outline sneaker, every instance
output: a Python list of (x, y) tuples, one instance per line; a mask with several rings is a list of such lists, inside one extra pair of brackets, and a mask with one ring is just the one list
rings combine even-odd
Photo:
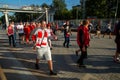
[(79, 68), (86, 68), (86, 66), (84, 65), (79, 65)]
[(39, 69), (39, 64), (36, 63), (35, 65), (36, 69)]
[(69, 48), (69, 46), (66, 47)]
[(52, 48), (49, 49), (52, 50)]
[(16, 45), (13, 45), (13, 47), (16, 47)]
[(120, 59), (118, 58), (116, 58), (115, 60), (114, 58), (114, 62), (119, 63), (120, 63)]
[(52, 71), (50, 71), (50, 75), (56, 75), (58, 74)]
[(65, 44), (63, 42), (63, 47), (65, 47)]
[(77, 57), (78, 55), (78, 51), (75, 51), (76, 55)]

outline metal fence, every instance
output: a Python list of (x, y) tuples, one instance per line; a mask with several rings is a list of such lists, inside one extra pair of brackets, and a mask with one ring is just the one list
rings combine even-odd
[[(93, 26), (92, 30), (95, 31), (95, 28), (98, 23), (101, 27), (101, 31), (105, 31), (107, 27), (107, 25), (110, 21), (112, 26), (111, 27), (112, 31), (114, 31), (114, 28), (117, 21), (118, 23), (118, 18), (117, 20), (113, 19), (89, 19), (90, 21), (93, 25)], [(81, 20), (70, 20), (70, 23), (74, 26), (71, 28), (77, 29), (77, 28), (79, 25), (82, 20), (83, 22), (83, 19), (79, 19)], [(62, 26), (65, 21), (66, 20), (57, 20), (54, 22), (57, 22), (60, 28)]]

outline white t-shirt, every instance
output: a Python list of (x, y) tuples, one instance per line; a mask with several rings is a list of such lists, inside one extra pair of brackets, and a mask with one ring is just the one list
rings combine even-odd
[(22, 25), (17, 25), (18, 34), (19, 33), (24, 33), (24, 26)]

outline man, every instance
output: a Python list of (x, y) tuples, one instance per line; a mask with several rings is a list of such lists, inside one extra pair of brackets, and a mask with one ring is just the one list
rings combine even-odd
[(116, 26), (115, 29), (115, 33), (116, 39), (115, 37), (116, 48), (117, 46), (116, 52), (114, 57), (114, 61), (117, 62), (119, 62), (120, 63), (119, 55), (120, 53), (120, 20), (119, 22)]
[[(24, 26), (22, 22), (21, 22), (17, 25), (17, 29), (19, 37), (19, 43), (24, 43)], [(21, 42), (21, 40), (22, 40), (22, 41)]]
[(52, 61), (51, 52), (50, 48), (48, 44), (48, 32), (46, 30), (46, 22), (44, 21), (42, 21), (41, 25), (41, 29), (35, 30), (37, 31), (33, 34), (36, 35), (37, 39), (36, 37), (36, 41), (35, 45), (37, 49), (37, 53), (36, 64), (36, 68), (39, 69), (39, 58), (40, 60), (43, 56), (44, 55), (46, 60), (48, 61), (49, 71), (50, 69), (50, 75), (57, 75), (57, 73), (53, 72), (53, 65)]
[(69, 48), (70, 39), (71, 31), (71, 26), (69, 22), (70, 21), (66, 21), (66, 23), (67, 24), (63, 25), (64, 32), (64, 36), (65, 40), (64, 41), (63, 46)]
[(89, 45), (90, 37), (88, 28), (89, 22), (88, 20), (84, 20), (83, 23), (84, 24), (78, 27), (77, 38), (77, 42), (81, 51), (81, 55), (79, 59), (78, 58), (77, 62), (80, 68), (81, 67), (86, 67), (84, 64), (84, 60), (87, 56), (87, 48)]
[(109, 22), (106, 27), (106, 31), (104, 32), (103, 37), (104, 38), (106, 34), (109, 34), (109, 39), (112, 39), (111, 32), (112, 32), (111, 27), (111, 22)]

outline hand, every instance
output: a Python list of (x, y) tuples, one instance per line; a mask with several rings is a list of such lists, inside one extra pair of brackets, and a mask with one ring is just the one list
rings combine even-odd
[(84, 48), (83, 46), (82, 51), (85, 51), (85, 47)]
[(54, 38), (56, 41), (58, 39), (56, 35)]
[(36, 46), (33, 46), (33, 50), (37, 49), (36, 48)]

